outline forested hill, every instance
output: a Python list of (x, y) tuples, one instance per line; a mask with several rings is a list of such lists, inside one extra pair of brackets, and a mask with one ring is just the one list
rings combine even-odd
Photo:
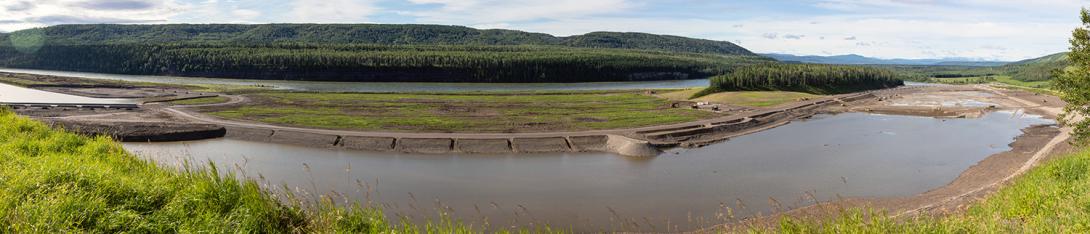
[(729, 42), (640, 33), (597, 32), (567, 37), (556, 37), (548, 34), (499, 29), (483, 30), (459, 26), (427, 25), (358, 24), (267, 24), (261, 25), (213, 24), (130, 25), (61, 25), (39, 29), (50, 44), (59, 45), (176, 43), (253, 44), (286, 43), (401, 45), (536, 45), (565, 46), (585, 48), (611, 48), (728, 55), (755, 55), (748, 50)]
[(1002, 69), (1010, 72), (1015, 79), (1025, 81), (1037, 81), (1050, 80), (1054, 78), (1053, 70), (1064, 69), (1069, 66), (1070, 63), (1067, 58), (1067, 52), (1062, 52), (1038, 58), (1024, 60), (1008, 64), (1001, 67)]
[(328, 81), (419, 82), (588, 82), (696, 79), (727, 73), (740, 66), (775, 62), (728, 42), (638, 33), (613, 33), (603, 32), (567, 37), (508, 30), (481, 30), (459, 26), (358, 24), (354, 25), (301, 24), (241, 25), (218, 24), (214, 25), (64, 25), (13, 32), (0, 40), (0, 67), (26, 68), (108, 73), (258, 79), (278, 79)]

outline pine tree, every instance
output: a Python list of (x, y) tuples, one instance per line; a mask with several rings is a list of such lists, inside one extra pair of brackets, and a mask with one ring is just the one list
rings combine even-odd
[(1075, 137), (1078, 142), (1085, 143), (1090, 139), (1090, 122), (1084, 118), (1069, 119), (1068, 117), (1080, 117), (1090, 116), (1090, 70), (1090, 35), (1090, 12), (1085, 8), (1081, 10), (1081, 17), (1082, 25), (1074, 30), (1072, 39), (1070, 39), (1071, 46), (1071, 50), (1068, 55), (1071, 65), (1069, 68), (1055, 72), (1060, 73), (1055, 81), (1054, 87), (1062, 93), (1063, 100), (1067, 102), (1066, 113), (1060, 118), (1075, 126)]

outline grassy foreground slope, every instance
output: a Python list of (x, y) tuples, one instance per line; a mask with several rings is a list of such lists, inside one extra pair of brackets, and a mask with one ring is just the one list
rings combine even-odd
[(367, 209), (353, 209), (325, 208), (313, 211), (283, 204), (252, 181), (239, 180), (210, 171), (192, 170), (182, 172), (157, 166), (125, 152), (119, 144), (105, 137), (91, 138), (54, 130), (45, 125), (27, 118), (19, 117), (7, 110), (0, 110), (0, 165), (0, 233), (54, 233), (77, 232), (113, 233), (120, 232), (155, 233), (275, 233), (320, 232), (343, 232), (370, 233), (388, 231), (392, 228), (378, 211)]
[[(966, 212), (943, 217), (918, 219), (906, 221), (893, 220), (884, 215), (864, 215), (864, 212), (852, 212), (832, 221), (822, 221), (787, 219), (781, 221), (778, 232), (791, 233), (1086, 233), (1090, 232), (1090, 150), (1083, 151), (1061, 156), (1034, 169), (985, 200), (970, 207)], [(768, 230), (751, 230), (755, 232), (764, 232)]]

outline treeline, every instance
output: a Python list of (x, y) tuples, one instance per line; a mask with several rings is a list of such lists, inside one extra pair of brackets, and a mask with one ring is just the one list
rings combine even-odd
[(820, 94), (837, 94), (901, 86), (905, 84), (894, 71), (874, 67), (834, 65), (800, 64), (767, 64), (741, 68), (725, 75), (718, 76), (711, 78), (711, 87), (697, 95), (704, 95), (716, 92), (729, 91), (793, 91)]
[(280, 79), (322, 81), (433, 82), (584, 82), (695, 79), (726, 73), (739, 66), (773, 62), (731, 43), (671, 36), (636, 33), (612, 33), (602, 32), (570, 37), (555, 37), (550, 35), (509, 30), (480, 30), (459, 26), (415, 25), (348, 24), (182, 25), (64, 25), (18, 31), (0, 37), (5, 39), (0, 42), (0, 66), (23, 68), (129, 74), (191, 76), (255, 79)]
[(701, 53), (754, 56), (755, 54), (731, 42), (707, 40), (674, 36), (639, 33), (597, 32), (567, 37), (556, 37), (549, 34), (497, 29), (483, 30), (460, 26), (429, 25), (369, 24), (266, 24), (252, 25), (230, 24), (179, 24), (157, 25), (123, 25), (96, 24), (92, 25), (62, 25), (19, 31), (15, 33), (44, 35), (48, 43), (53, 45), (150, 44), (191, 44), (258, 45), (280, 43), (336, 44), (403, 45), (529, 45), (650, 50), (689, 53)]
[(0, 47), (0, 66), (10, 67), (129, 74), (143, 74), (257, 79), (273, 79), (329, 81), (420, 82), (578, 82), (667, 80), (703, 78), (728, 72), (740, 66), (771, 62), (763, 57), (713, 55), (709, 54), (676, 53), (636, 50), (578, 48), (551, 46), (465, 46), (459, 45), (435, 46), (335, 45), (285, 44), (255, 45), (186, 44), (160, 45), (110, 44), (104, 45), (47, 45), (29, 53), (10, 47)]
[(878, 67), (890, 68), (910, 80), (919, 81), (926, 81), (932, 78), (960, 78), (975, 77), (998, 76), (1009, 76), (1015, 80), (1030, 82), (1035, 81), (1043, 81), (1055, 78), (1053, 72), (1057, 70), (1065, 69), (1069, 64), (1065, 53), (1059, 53), (1043, 57), (1025, 60), (996, 67), (958, 66), (915, 66), (893, 65), (875, 66)]

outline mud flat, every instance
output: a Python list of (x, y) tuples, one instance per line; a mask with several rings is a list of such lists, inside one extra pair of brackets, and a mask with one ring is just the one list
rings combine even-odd
[(72, 95), (93, 98), (126, 99), (141, 99), (145, 101), (169, 101), (181, 99), (188, 99), (212, 96), (216, 95), (190, 91), (186, 86), (178, 85), (143, 83), (138, 83), (113, 80), (100, 80), (46, 75), (0, 72), (0, 82), (22, 86), (27, 88)]
[(227, 138), (265, 142), (274, 142), (315, 147), (330, 147), (372, 151), (435, 154), (458, 153), (489, 154), (524, 153), (605, 152), (638, 157), (655, 156), (661, 153), (662, 149), (676, 147), (698, 147), (734, 137), (783, 125), (795, 119), (809, 117), (829, 107), (867, 101), (878, 97), (870, 91), (802, 102), (778, 108), (747, 112), (729, 116), (678, 124), (631, 129), (602, 130), (565, 133), (522, 133), (500, 134), (452, 133), (399, 133), (365, 132), (297, 128), (228, 120), (211, 117), (182, 108), (170, 109), (176, 117), (190, 121), (216, 124), (227, 126)]

